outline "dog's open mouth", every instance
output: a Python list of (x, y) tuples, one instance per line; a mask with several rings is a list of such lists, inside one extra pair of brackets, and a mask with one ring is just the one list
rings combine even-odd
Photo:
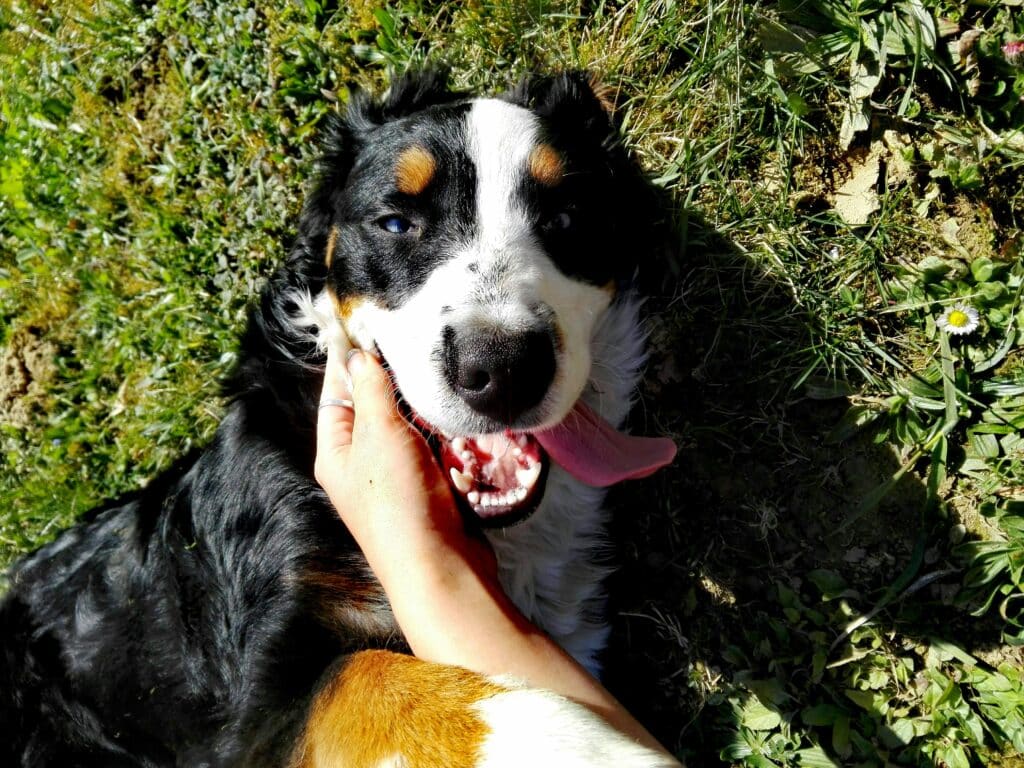
[(459, 501), (480, 519), (483, 525), (494, 527), (510, 525), (523, 520), (534, 511), (543, 495), (549, 460), (537, 440), (530, 435), (509, 433), (469, 437), (440, 438), (439, 458)]
[(549, 469), (552, 462), (580, 481), (595, 487), (607, 487), (623, 480), (646, 477), (673, 460), (677, 448), (670, 439), (632, 436), (618, 431), (582, 402), (578, 402), (563, 421), (557, 426), (533, 433), (506, 433), (477, 436), (449, 436), (430, 428), (419, 419), (413, 419), (431, 438), (442, 466), (463, 509), (473, 513), (485, 527), (504, 527), (523, 521), (535, 511), (542, 499)]

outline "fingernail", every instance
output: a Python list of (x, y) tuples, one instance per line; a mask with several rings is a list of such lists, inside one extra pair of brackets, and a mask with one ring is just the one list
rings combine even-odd
[(356, 376), (365, 364), (362, 349), (354, 348), (347, 353), (346, 360), (346, 367), (350, 375)]

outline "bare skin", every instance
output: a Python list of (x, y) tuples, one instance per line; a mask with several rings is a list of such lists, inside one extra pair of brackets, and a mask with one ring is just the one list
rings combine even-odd
[(467, 533), (447, 484), (425, 440), (398, 413), (390, 380), (373, 356), (353, 350), (345, 367), (335, 354), (329, 352), (322, 398), (351, 399), (355, 409), (337, 406), (320, 409), (315, 474), (358, 543), (389, 598), (397, 620), (414, 654), (424, 660), (460, 666), (487, 676), (511, 675), (537, 687), (554, 691), (591, 709), (615, 728), (644, 745), (664, 753), (660, 745), (601, 684), (520, 613), (499, 585), (494, 555), (485, 542)]

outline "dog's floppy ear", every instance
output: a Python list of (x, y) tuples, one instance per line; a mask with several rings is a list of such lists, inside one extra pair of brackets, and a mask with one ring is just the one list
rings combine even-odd
[(432, 106), (453, 102), (465, 98), (467, 94), (449, 89), (448, 84), (450, 70), (442, 65), (421, 70), (411, 70), (393, 78), (390, 86), (380, 98), (374, 98), (364, 91), (352, 89), (346, 118), (351, 130), (358, 132), (370, 130), (389, 121), (403, 117)]
[(618, 133), (614, 117), (614, 107), (611, 89), (600, 84), (593, 74), (583, 71), (570, 71), (552, 76), (528, 76), (517, 85), (505, 96), (512, 102), (530, 109), (543, 118), (553, 131), (564, 130), (571, 135), (579, 135), (580, 130), (602, 143), (613, 141)]
[(324, 264), (335, 199), (342, 191), (354, 163), (357, 150), (357, 140), (348, 120), (345, 116), (332, 112), (327, 115), (320, 136), (320, 157), (317, 164), (312, 186), (307, 194), (298, 226), (297, 246), (292, 252), (292, 258), (307, 259), (317, 266), (318, 271)]

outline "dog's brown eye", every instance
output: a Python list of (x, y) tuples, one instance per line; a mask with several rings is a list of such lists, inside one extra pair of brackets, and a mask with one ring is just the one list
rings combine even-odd
[(413, 224), (406, 218), (399, 216), (386, 216), (378, 220), (378, 226), (392, 234), (404, 234), (408, 232), (413, 228)]

